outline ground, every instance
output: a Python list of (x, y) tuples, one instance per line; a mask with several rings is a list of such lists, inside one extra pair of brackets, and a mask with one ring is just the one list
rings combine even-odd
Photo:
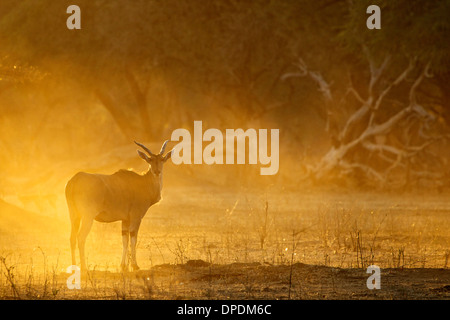
[[(56, 206), (57, 213), (50, 219), (48, 214), (30, 212), (4, 202), (0, 202), (0, 216), (3, 222), (0, 226), (0, 298), (5, 299), (294, 299), (450, 299), (450, 272), (448, 268), (450, 229), (450, 202), (445, 194), (393, 194), (280, 190), (261, 193), (250, 190), (226, 190), (211, 186), (186, 188), (175, 186), (164, 191), (161, 203), (151, 208), (143, 220), (139, 234), (137, 253), (141, 271), (121, 273), (119, 269), (121, 250), (120, 223), (105, 224), (95, 223), (86, 243), (89, 271), (81, 277), (81, 290), (68, 290), (66, 269), (70, 264), (69, 234), (71, 229), (63, 203)], [(369, 290), (365, 284), (369, 275), (366, 270), (370, 264), (381, 267), (381, 290)]]

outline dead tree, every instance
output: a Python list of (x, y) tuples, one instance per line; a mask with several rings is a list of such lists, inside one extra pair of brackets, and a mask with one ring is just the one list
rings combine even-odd
[[(413, 179), (427, 178), (437, 179), (444, 174), (436, 165), (433, 169), (432, 158), (435, 164), (444, 158), (438, 154), (433, 154), (431, 147), (434, 142), (447, 139), (448, 135), (440, 133), (436, 130), (437, 117), (428, 110), (417, 98), (417, 89), (430, 74), (430, 64), (420, 65), (415, 58), (409, 59), (409, 64), (393, 79), (389, 78), (387, 70), (393, 63), (390, 55), (386, 55), (382, 63), (376, 63), (368, 49), (363, 48), (369, 64), (370, 77), (367, 86), (367, 93), (361, 94), (350, 82), (343, 96), (347, 103), (344, 104), (336, 99), (330, 85), (319, 72), (310, 70), (301, 58), (295, 65), (297, 70), (283, 75), (282, 80), (292, 77), (308, 77), (316, 83), (323, 98), (327, 116), (325, 129), (332, 142), (330, 149), (315, 166), (310, 166), (307, 171), (315, 181), (330, 178), (341, 178), (351, 176), (357, 177), (361, 180), (373, 182), (382, 187), (392, 184), (393, 180), (404, 186)], [(394, 89), (399, 87), (406, 88), (406, 97), (400, 101), (392, 98)], [(356, 102), (356, 109), (349, 113), (349, 108), (352, 104), (348, 102), (350, 95)], [(404, 176), (399, 180), (399, 174)]]

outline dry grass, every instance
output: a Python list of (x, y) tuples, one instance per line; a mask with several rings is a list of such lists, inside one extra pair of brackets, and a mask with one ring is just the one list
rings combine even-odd
[[(121, 251), (120, 224), (95, 224), (87, 242), (89, 273), (82, 277), (82, 291), (67, 290), (65, 269), (70, 265), (70, 252), (68, 244), (69, 222), (61, 222), (58, 231), (47, 234), (45, 230), (0, 232), (0, 297), (7, 299), (168, 299), (185, 298), (203, 299), (228, 298), (248, 299), (259, 298), (267, 299), (404, 298), (448, 298), (450, 281), (448, 266), (450, 231), (450, 204), (443, 195), (416, 196), (403, 196), (360, 194), (327, 194), (271, 191), (266, 194), (247, 192), (216, 192), (210, 188), (171, 189), (164, 196), (164, 201), (151, 209), (142, 223), (138, 243), (138, 259), (142, 272), (121, 274), (118, 269)], [(365, 287), (365, 268), (374, 263), (383, 269), (382, 289), (375, 294)]]

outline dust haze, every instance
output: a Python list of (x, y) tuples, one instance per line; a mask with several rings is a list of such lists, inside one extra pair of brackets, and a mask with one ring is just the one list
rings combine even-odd
[[(449, 299), (450, 164), (449, 160), (450, 82), (449, 27), (450, 1), (351, 1), (175, 1), (76, 1), (81, 10), (81, 30), (69, 30), (66, 26), (68, 1), (34, 0), (0, 0), (0, 299)], [(82, 290), (68, 290), (65, 270), (70, 264), (70, 220), (64, 192), (66, 182), (78, 172), (111, 174), (123, 168), (146, 173), (149, 165), (138, 156), (135, 140), (143, 143), (156, 153), (176, 128), (194, 131), (194, 121), (202, 121), (204, 129), (279, 129), (279, 169), (277, 175), (260, 175), (260, 165), (173, 164), (170, 159), (164, 166), (162, 200), (149, 209), (140, 226), (137, 247), (138, 272), (119, 270), (122, 250), (121, 223), (94, 223), (85, 245), (89, 273), (82, 278)], [(384, 275), (381, 290), (368, 290), (365, 285), (369, 265), (379, 265)], [(382, 29), (368, 30), (366, 8), (373, 3), (381, 6)], [(168, 151), (178, 142), (169, 141)]]

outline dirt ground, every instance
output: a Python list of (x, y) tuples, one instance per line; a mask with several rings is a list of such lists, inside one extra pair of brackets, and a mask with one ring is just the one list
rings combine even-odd
[[(138, 240), (137, 256), (141, 271), (119, 273), (121, 251), (120, 223), (94, 224), (86, 245), (89, 272), (81, 277), (81, 290), (69, 290), (66, 285), (67, 276), (66, 270), (70, 263), (69, 235), (70, 231), (65, 204), (57, 204), (53, 218), (4, 202), (0, 202), (0, 258), (0, 299), (349, 299), (450, 299), (450, 272), (448, 262), (450, 254), (450, 198), (441, 194), (389, 195), (383, 194), (321, 193), (288, 191), (260, 193), (230, 190), (222, 193), (210, 186), (187, 189), (173, 187), (163, 194), (163, 202), (151, 208), (142, 222)], [(365, 284), (369, 275), (365, 270), (370, 264), (381, 267), (381, 290), (369, 290)]]
[[(298, 263), (288, 266), (276, 266), (262, 265), (258, 263), (237, 263), (226, 265), (214, 265), (208, 266), (202, 260), (189, 261), (184, 265), (165, 265), (157, 266), (149, 271), (140, 271), (130, 276), (129, 281), (141, 282), (142, 291), (146, 291), (148, 298), (158, 299), (306, 299), (450, 299), (450, 271), (442, 269), (387, 269), (382, 271), (382, 286), (380, 290), (367, 290), (366, 282), (368, 275), (365, 270), (345, 269), (306, 265)], [(119, 298), (127, 298), (126, 291), (119, 292)], [(138, 298), (143, 296), (138, 295), (129, 298)], [(117, 294), (111, 298), (117, 298)]]
[(81, 290), (69, 290), (65, 285), (68, 275), (64, 273), (49, 278), (45, 289), (43, 283), (33, 286), (33, 291), (25, 285), (18, 285), (16, 295), (12, 290), (4, 292), (2, 299), (113, 299), (193, 300), (211, 299), (232, 300), (251, 300), (255, 299), (282, 300), (290, 299), (313, 300), (355, 300), (368, 299), (407, 300), (450, 299), (450, 272), (445, 269), (424, 268), (402, 269), (381, 269), (381, 289), (369, 290), (365, 284), (369, 275), (363, 269), (347, 269), (308, 265), (296, 263), (291, 266), (273, 266), (256, 263), (236, 263), (224, 265), (211, 265), (201, 260), (191, 260), (182, 265), (158, 265), (149, 270), (141, 270), (134, 272), (119, 273), (106, 271), (94, 271), (82, 276)]

